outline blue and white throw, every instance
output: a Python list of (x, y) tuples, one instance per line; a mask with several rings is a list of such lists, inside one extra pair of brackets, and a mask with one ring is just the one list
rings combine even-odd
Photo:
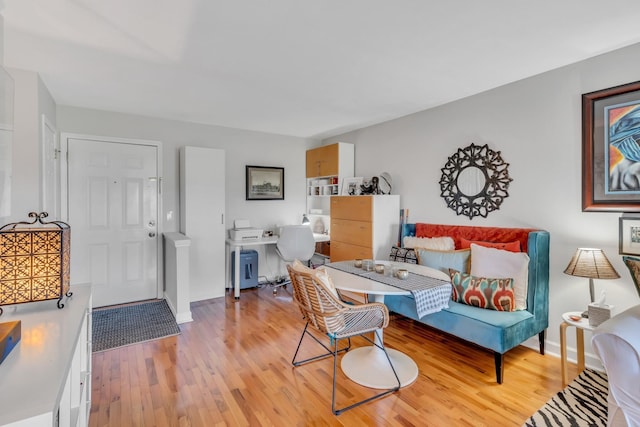
[(434, 313), (448, 307), (448, 303), (451, 297), (452, 290), (450, 281), (410, 272), (407, 279), (400, 279), (395, 277), (364, 270), (353, 265), (353, 261), (342, 261), (326, 264), (326, 266), (373, 280), (411, 292), (415, 300), (418, 317), (421, 318), (426, 315)]

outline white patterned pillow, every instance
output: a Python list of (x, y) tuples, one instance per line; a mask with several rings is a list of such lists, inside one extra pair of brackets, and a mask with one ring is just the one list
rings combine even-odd
[(455, 243), (452, 237), (444, 236), (446, 237), (432, 237), (434, 238), (421, 237), (405, 236), (403, 239), (403, 246), (406, 248), (420, 248), (444, 251), (450, 251), (455, 249)]
[(504, 278), (513, 278), (514, 282), (513, 286), (515, 295), (515, 310), (523, 310), (527, 308), (528, 276), (529, 256), (523, 252), (513, 252), (471, 244), (471, 267), (470, 271), (471, 275), (483, 277)]

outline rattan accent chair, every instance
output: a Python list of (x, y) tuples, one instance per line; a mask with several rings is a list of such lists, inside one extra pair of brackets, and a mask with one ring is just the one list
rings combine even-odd
[[(352, 305), (342, 302), (334, 291), (324, 284), (313, 271), (307, 268), (296, 269), (292, 265), (287, 265), (293, 289), (293, 297), (307, 322), (300, 338), (292, 363), (295, 367), (330, 356), (334, 357), (332, 399), (332, 410), (335, 416), (360, 405), (395, 392), (400, 389), (400, 380), (384, 346), (376, 343), (364, 334), (372, 332), (378, 334), (377, 330), (387, 327), (389, 320), (388, 308), (383, 303), (370, 303), (358, 305)], [(350, 337), (361, 336), (370, 343), (383, 350), (397, 380), (397, 386), (383, 391), (373, 396), (341, 408), (336, 408), (336, 379), (338, 354), (349, 350), (351, 346)], [(324, 348), (327, 352), (301, 361), (296, 360), (305, 334), (310, 337)], [(309, 331), (309, 327), (319, 333), (328, 337), (332, 349)], [(347, 338), (348, 346), (339, 349), (339, 341)]]

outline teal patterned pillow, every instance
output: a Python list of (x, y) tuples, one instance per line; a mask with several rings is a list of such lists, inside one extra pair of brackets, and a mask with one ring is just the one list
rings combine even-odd
[(623, 261), (629, 270), (639, 296), (640, 296), (640, 259), (632, 257), (626, 256), (622, 256)]

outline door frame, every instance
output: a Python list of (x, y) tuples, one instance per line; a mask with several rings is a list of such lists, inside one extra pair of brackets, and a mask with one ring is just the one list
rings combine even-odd
[[(42, 114), (41, 125), (41, 150), (40, 154), (41, 158), (40, 173), (41, 177), (40, 211), (47, 211), (55, 220), (60, 217), (60, 206), (61, 201), (60, 192), (60, 177), (61, 151), (59, 145), (58, 132), (56, 127), (50, 119), (44, 114)], [(48, 185), (45, 172), (48, 166), (53, 167), (53, 171), (55, 180), (52, 187), (54, 207), (52, 212), (51, 206), (47, 206), (48, 190), (47, 192)], [(47, 147), (47, 130), (49, 130), (53, 138), (53, 147)], [(49, 163), (46, 155), (49, 148), (52, 148), (54, 155), (53, 161)]]
[(160, 299), (164, 297), (164, 290), (163, 241), (163, 216), (161, 216), (163, 209), (163, 194), (162, 185), (163, 181), (162, 158), (162, 145), (161, 141), (147, 140), (127, 138), (107, 137), (86, 134), (66, 133), (61, 133), (60, 141), (61, 157), (60, 171), (61, 175), (61, 192), (60, 213), (62, 220), (68, 222), (69, 218), (68, 172), (68, 143), (69, 139), (82, 139), (100, 142), (152, 146), (156, 148), (157, 187), (158, 191), (157, 198), (157, 238), (156, 250), (157, 270), (156, 274), (157, 280), (157, 288), (156, 297)]

